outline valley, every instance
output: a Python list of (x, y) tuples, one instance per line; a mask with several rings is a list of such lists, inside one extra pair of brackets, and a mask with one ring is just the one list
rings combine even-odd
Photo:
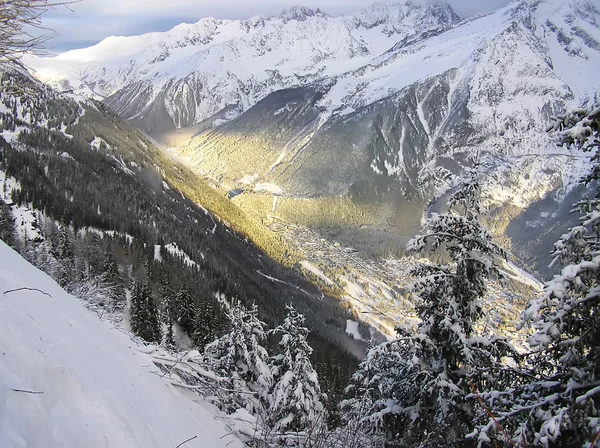
[[(127, 38), (110, 38), (91, 48), (71, 51), (52, 58), (34, 58), (26, 60), (41, 80), (98, 98), (148, 135), (168, 158), (185, 165), (254, 221), (237, 229), (268, 227), (282, 236), (295, 253), (286, 264), (291, 267), (304, 260), (324, 269), (349, 269), (357, 279), (369, 275), (379, 291), (379, 283), (390, 285), (380, 298), (368, 288), (359, 293), (379, 301), (396, 297), (394, 277), (404, 276), (379, 260), (394, 258), (404, 264), (406, 242), (419, 231), (427, 209), (442, 196), (447, 181), (477, 160), (486, 176), (485, 190), (492, 217), (489, 222), (495, 237), (510, 252), (512, 260), (544, 279), (550, 274), (547, 242), (573, 221), (567, 213), (554, 213), (584, 170), (584, 156), (557, 147), (544, 128), (555, 114), (591, 100), (597, 92), (594, 82), (583, 82), (600, 62), (600, 31), (595, 21), (600, 14), (592, 4), (549, 0), (542, 3), (517, 2), (492, 13), (461, 19), (447, 5), (373, 4), (350, 16), (334, 17), (306, 8), (292, 8), (279, 16), (234, 20), (204, 19), (195, 24), (183, 24), (168, 32)], [(312, 283), (342, 299), (357, 289), (347, 278), (327, 281), (302, 268)], [(371, 272), (320, 245), (321, 239), (354, 248), (378, 268)], [(522, 236), (536, 231), (540, 235), (536, 246)], [(377, 322), (378, 329), (391, 336), (393, 325)], [(403, 313), (410, 321), (410, 309), (400, 306), (391, 322)], [(366, 310), (353, 310), (358, 317)], [(280, 261), (281, 254), (269, 253)]]
[[(216, 438), (235, 435), (235, 446), (318, 448), (529, 446), (593, 446), (600, 433), (598, 373), (599, 223), (600, 9), (595, 0), (515, 0), (493, 11), (460, 18), (447, 1), (402, 1), (369, 4), (340, 16), (302, 5), (243, 19), (205, 18), (156, 33), (106, 37), (94, 45), (51, 56), (22, 52), (17, 61), (0, 57), (0, 233), (0, 256), (8, 260), (23, 257), (13, 274), (25, 273), (58, 296), (65, 315), (56, 322), (83, 311), (68, 301), (75, 299), (125, 338), (97, 328), (112, 345), (133, 342), (122, 355), (128, 362), (127, 376), (140, 375), (148, 392), (167, 384), (165, 398), (183, 417), (187, 429), (193, 406), (201, 405), (201, 422), (221, 421), (209, 435), (211, 446), (224, 447)], [(25, 429), (12, 434), (0, 424), (0, 438), (29, 447)], [(76, 343), (58, 343), (62, 368), (72, 359)], [(24, 312), (12, 304), (5, 306), (8, 316), (25, 323)], [(93, 337), (77, 326), (73, 333), (94, 346)], [(203, 446), (202, 438), (180, 438), (192, 446)], [(0, 280), (12, 288), (12, 282), (0, 267)], [(68, 370), (92, 378), (81, 366)], [(27, 322), (28, 334), (44, 333)], [(146, 364), (132, 362), (138, 351)], [(9, 325), (11, 342), (18, 333)]]

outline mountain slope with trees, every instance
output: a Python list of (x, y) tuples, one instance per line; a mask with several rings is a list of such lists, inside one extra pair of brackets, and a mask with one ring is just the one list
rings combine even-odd
[[(138, 328), (152, 341), (162, 339), (160, 318), (165, 296), (164, 273), (168, 275), (170, 298), (174, 298), (171, 320), (193, 340), (204, 344), (227, 329), (215, 293), (237, 298), (249, 307), (255, 302), (262, 318), (271, 326), (276, 326), (285, 313), (285, 303), (293, 303), (305, 313), (312, 332), (310, 341), (315, 349), (313, 360), (320, 373), (332, 371), (331, 383), (324, 377), (322, 385), (336, 384), (337, 390), (331, 396), (339, 396), (342, 387), (336, 376), (348, 374), (357, 359), (346, 350), (360, 353), (361, 349), (345, 334), (346, 314), (335, 300), (326, 297), (294, 271), (282, 267), (280, 263), (293, 264), (294, 257), (278, 237), (248, 218), (219, 192), (187, 170), (170, 162), (139, 133), (99, 103), (91, 103), (69, 94), (59, 94), (18, 70), (6, 69), (1, 73), (0, 108), (0, 166), (4, 202), (15, 211), (21, 233), (14, 236), (14, 243), (27, 259), (45, 266), (62, 285), (86, 289), (80, 294), (93, 295), (99, 306), (123, 309), (125, 288), (135, 293), (130, 301), (141, 314), (153, 317), (152, 329)], [(255, 240), (269, 251), (273, 258), (252, 244)], [(141, 318), (145, 326), (149, 319)]]

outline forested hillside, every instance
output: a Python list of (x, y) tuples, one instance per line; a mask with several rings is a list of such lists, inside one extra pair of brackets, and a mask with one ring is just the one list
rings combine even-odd
[[(60, 94), (38, 83), (27, 75), (13, 70), (6, 70), (1, 74), (0, 107), (0, 169), (2, 173), (4, 198), (15, 212), (17, 223), (25, 232), (13, 238), (13, 245), (35, 264), (59, 260), (55, 277), (64, 286), (100, 277), (113, 287), (114, 303), (100, 301), (101, 306), (124, 308), (125, 290), (134, 291), (136, 285), (148, 285), (154, 307), (161, 308), (165, 297), (175, 297), (173, 315), (179, 326), (199, 345), (227, 331), (227, 325), (215, 293), (237, 298), (247, 306), (257, 303), (261, 318), (271, 326), (278, 325), (285, 313), (285, 304), (292, 303), (305, 314), (311, 330), (310, 342), (314, 349), (313, 359), (322, 377), (322, 384), (334, 403), (356, 361), (346, 350), (361, 351), (344, 332), (347, 316), (335, 301), (324, 296), (312, 285), (281, 264), (293, 265), (294, 257), (279, 238), (243, 214), (217, 189), (167, 159), (142, 135), (98, 103), (90, 103), (68, 94)], [(182, 320), (184, 309), (193, 310)], [(256, 247), (251, 241), (256, 241), (267, 253)]]

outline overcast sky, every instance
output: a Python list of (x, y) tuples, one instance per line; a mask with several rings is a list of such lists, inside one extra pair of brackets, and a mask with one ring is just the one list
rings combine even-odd
[[(296, 5), (318, 8), (331, 15), (349, 14), (359, 10), (363, 6), (373, 3), (374, 0), (212, 0), (84, 0), (70, 6), (71, 11), (63, 7), (48, 12), (44, 18), (44, 25), (60, 34), (48, 43), (51, 51), (56, 52), (93, 45), (106, 37), (116, 35), (132, 35), (155, 31), (165, 31), (182, 22), (194, 22), (204, 17), (209, 17), (237, 19), (246, 18), (258, 13), (270, 15), (279, 14), (284, 8)], [(495, 9), (509, 2), (509, 0), (448, 0), (458, 15), (463, 17), (471, 14)], [(379, 0), (385, 3), (394, 3), (398, 0)]]

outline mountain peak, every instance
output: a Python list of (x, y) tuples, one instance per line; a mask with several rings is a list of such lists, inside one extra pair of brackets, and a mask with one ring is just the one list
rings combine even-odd
[(279, 17), (285, 22), (292, 20), (301, 21), (307, 20), (308, 18), (316, 16), (325, 16), (318, 7), (316, 10), (311, 9), (311, 8), (300, 6), (295, 6), (288, 9), (283, 10)]
[(452, 25), (460, 20), (458, 16), (447, 2), (431, 3), (421, 3), (410, 0), (390, 4), (388, 3), (376, 2), (361, 9), (360, 12), (354, 15), (354, 26), (369, 29), (374, 28), (380, 25), (387, 25), (393, 28), (404, 21), (408, 21), (425, 22), (437, 22), (446, 26)]

